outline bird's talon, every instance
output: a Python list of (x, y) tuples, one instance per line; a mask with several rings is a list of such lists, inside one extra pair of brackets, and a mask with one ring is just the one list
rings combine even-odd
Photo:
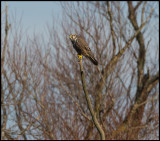
[(82, 61), (82, 55), (77, 55), (79, 60), (80, 58)]

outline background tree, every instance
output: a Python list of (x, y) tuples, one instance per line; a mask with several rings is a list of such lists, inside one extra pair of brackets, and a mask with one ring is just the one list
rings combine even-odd
[[(27, 36), (24, 30), (14, 22), (8, 21), (7, 10), (1, 11), (2, 15), (1, 33), (2, 37), (1, 42), (1, 92), (1, 139), (86, 139), (100, 139), (99, 135), (92, 121), (87, 105), (81, 82), (80, 69), (76, 57), (76, 53), (69, 39), (69, 35), (73, 33), (81, 34), (85, 38), (93, 52), (95, 52), (99, 64), (98, 68), (91, 64), (87, 59), (83, 58), (83, 64), (88, 93), (96, 116), (104, 131), (106, 139), (157, 139), (159, 136), (158, 130), (159, 124), (159, 100), (159, 50), (158, 34), (159, 32), (159, 21), (158, 6), (158, 2), (69, 2), (60, 3), (64, 11), (63, 20), (59, 20), (60, 24), (56, 24), (54, 18), (52, 25), (48, 25), (46, 32), (42, 35), (31, 37)], [(10, 23), (12, 23), (11, 28), (8, 28)]]

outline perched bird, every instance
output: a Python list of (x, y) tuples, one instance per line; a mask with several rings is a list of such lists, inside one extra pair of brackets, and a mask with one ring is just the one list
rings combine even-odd
[(80, 59), (81, 58), (82, 60), (82, 55), (89, 59), (90, 59), (90, 60), (94, 65), (98, 65), (98, 62), (95, 58), (91, 50), (86, 42), (84, 38), (79, 35), (73, 34), (72, 33), (69, 37), (72, 43), (73, 47), (77, 52)]

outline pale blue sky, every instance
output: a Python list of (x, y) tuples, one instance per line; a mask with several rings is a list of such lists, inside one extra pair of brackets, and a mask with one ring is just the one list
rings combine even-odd
[[(54, 15), (54, 18), (60, 18), (62, 14), (62, 9), (60, 3), (61, 2), (57, 2), (45, 1), (44, 2), (40, 1), (34, 2), (36, 1), (24, 1), (18, 2), (20, 1), (9, 1), (8, 3), (7, 1), (8, 9), (8, 14), (12, 19), (12, 15), (16, 16), (18, 21), (20, 18), (20, 17), (22, 18), (21, 23), (22, 21), (23, 28), (26, 29), (26, 28), (31, 32), (33, 32), (35, 29), (36, 33), (38, 31), (43, 31), (46, 24), (51, 22)], [(1, 2), (2, 6), (1, 5), (3, 11), (5, 4), (5, 2)]]

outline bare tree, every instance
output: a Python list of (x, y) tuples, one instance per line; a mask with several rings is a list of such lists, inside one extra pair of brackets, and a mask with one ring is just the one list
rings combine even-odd
[[(3, 20), (1, 27), (1, 33), (2, 37), (1, 44), (1, 111), (1, 139), (47, 139), (54, 140), (67, 139), (73, 140), (102, 139), (102, 135), (99, 131), (94, 121), (95, 118), (99, 126), (104, 133), (107, 140), (114, 139), (158, 139), (159, 115), (158, 109), (159, 103), (159, 66), (159, 43), (155, 41), (159, 31), (157, 20), (156, 2), (85, 2), (62, 2), (63, 14), (62, 20), (57, 24), (53, 18), (53, 25), (47, 25), (46, 33), (42, 35), (35, 35), (32, 37), (27, 36), (22, 28), (13, 22), (10, 29), (7, 12), (7, 6), (2, 14)], [(69, 35), (73, 33), (80, 34), (85, 38), (91, 49), (95, 53), (99, 63), (98, 67), (94, 66), (84, 57), (79, 67), (79, 65), (76, 53), (69, 39)], [(85, 73), (81, 80), (81, 72)], [(84, 88), (82, 82), (86, 83)], [(89, 107), (92, 108), (91, 115)]]

